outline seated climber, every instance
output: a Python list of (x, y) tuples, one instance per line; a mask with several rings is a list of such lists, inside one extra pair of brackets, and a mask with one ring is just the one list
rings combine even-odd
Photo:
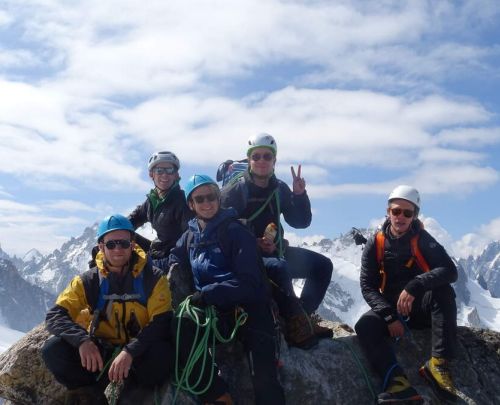
[[(177, 341), (177, 364), (184, 381), (176, 381), (181, 388), (187, 385), (198, 387), (199, 397), (203, 403), (226, 404), (233, 403), (227, 385), (218, 374), (218, 370), (206, 348), (208, 361), (193, 361), (190, 354), (201, 324), (209, 324), (211, 311), (215, 311), (218, 320), (216, 326), (221, 331), (233, 329), (241, 318), (240, 309), (247, 315), (246, 321), (237, 331), (237, 335), (242, 342), (248, 357), (256, 403), (277, 405), (285, 403), (283, 390), (278, 380), (276, 357), (276, 341), (275, 324), (270, 305), (270, 295), (258, 255), (255, 238), (236, 218), (235, 210), (220, 208), (220, 192), (216, 183), (207, 175), (193, 175), (185, 188), (186, 199), (190, 208), (197, 216), (189, 222), (188, 229), (171, 252), (170, 265), (192, 273), (195, 291), (184, 303), (192, 307), (199, 318), (197, 322), (187, 313), (177, 312), (173, 324)], [(222, 333), (225, 339), (231, 332)]]
[(125, 386), (120, 396), (131, 395), (141, 389), (152, 389), (166, 381), (172, 354), (169, 336), (171, 315), (171, 297), (167, 279), (152, 265), (150, 260), (141, 248), (134, 243), (134, 229), (127, 217), (117, 214), (106, 218), (98, 225), (97, 236), (99, 251), (96, 257), (96, 266), (73, 279), (57, 299), (54, 307), (49, 310), (46, 317), (46, 327), (54, 336), (50, 337), (42, 348), (42, 355), (46, 365), (58, 381), (69, 389), (66, 403), (108, 404), (103, 392), (109, 382), (124, 382)]
[[(325, 256), (307, 249), (288, 246), (283, 237), (284, 232), (280, 220), (282, 213), (287, 223), (296, 228), (305, 228), (310, 225), (312, 217), (310, 200), (307, 194), (305, 181), (301, 176), (301, 165), (296, 172), (292, 166), (293, 190), (286, 183), (276, 178), (274, 171), (277, 153), (277, 143), (271, 135), (263, 133), (250, 138), (247, 145), (248, 169), (243, 175), (223, 188), (221, 202), (223, 207), (233, 207), (237, 212), (239, 218), (244, 218), (255, 236), (270, 280), (278, 287), (273, 295), (278, 304), (281, 314), (285, 316), (287, 329), (286, 337), (289, 344), (307, 348), (314, 344), (311, 334), (317, 337), (332, 337), (332, 331), (320, 325), (321, 318), (315, 313), (323, 299), (331, 280), (333, 268), (331, 260)], [(298, 305), (292, 285), (292, 278), (306, 279)], [(270, 235), (265, 231), (273, 225), (277, 231)]]
[(425, 230), (418, 218), (420, 207), (420, 197), (418, 191), (412, 187), (401, 184), (392, 191), (388, 199), (387, 218), (379, 231), (367, 241), (362, 257), (360, 281), (362, 293), (371, 310), (362, 315), (355, 326), (356, 332), (368, 359), (383, 380), (383, 391), (378, 397), (378, 403), (385, 404), (408, 401), (404, 403), (423, 403), (422, 398), (410, 384), (404, 372), (398, 364), (389, 338), (399, 339), (409, 332), (409, 328), (432, 327), (432, 356), (419, 370), (421, 375), (428, 381), (439, 396), (445, 400), (455, 400), (456, 392), (451, 376), (448, 362), (454, 352), (456, 335), (456, 317), (457, 313), (454, 290), (450, 284), (457, 280), (457, 268), (443, 247)]

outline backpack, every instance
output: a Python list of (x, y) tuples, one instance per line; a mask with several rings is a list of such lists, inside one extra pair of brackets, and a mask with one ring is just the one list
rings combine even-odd
[(248, 160), (246, 157), (245, 159), (233, 161), (234, 160), (227, 160), (219, 165), (216, 176), (216, 180), (219, 182), (222, 182), (222, 187), (235, 182), (242, 176), (244, 172), (248, 170)]
[[(384, 232), (381, 230), (376, 233), (375, 239), (376, 255), (377, 262), (379, 266), (379, 272), (381, 276), (381, 284), (379, 288), (380, 292), (383, 293), (386, 283), (386, 274), (384, 268), (385, 239)], [(422, 254), (418, 244), (420, 234), (418, 233), (412, 237), (410, 241), (412, 256), (405, 265), (405, 267), (409, 268), (416, 262), (417, 265), (422, 271), (427, 272), (430, 270), (430, 267)]]

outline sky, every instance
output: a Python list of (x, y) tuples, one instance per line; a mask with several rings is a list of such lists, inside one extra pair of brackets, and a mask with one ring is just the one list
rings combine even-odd
[(245, 157), (247, 138), (263, 131), (274, 135), (278, 146), (276, 175), (291, 185), (290, 167), (301, 165), (313, 209), (313, 223), (305, 230), (286, 229), (300, 237), (322, 236), (332, 238), (355, 227), (366, 227), (383, 218), (388, 194), (398, 183), (416, 186), (422, 197), (422, 215), (438, 222), (453, 242), (458, 256), (479, 252), (487, 241), (500, 239), (500, 3), (495, 0), (446, 1), (307, 1), (241, 0), (237, 1), (89, 0), (84, 2), (56, 0), (0, 0), (0, 247), (9, 254), (22, 255), (33, 247), (46, 255), (109, 213), (128, 213), (143, 200), (152, 185), (147, 172), (147, 159), (157, 150), (173, 150), (181, 160), (181, 186), (194, 172), (213, 175), (221, 161)]

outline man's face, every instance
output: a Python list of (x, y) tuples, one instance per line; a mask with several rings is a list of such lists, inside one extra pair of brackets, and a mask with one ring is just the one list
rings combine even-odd
[(252, 173), (258, 176), (265, 177), (269, 177), (273, 173), (274, 167), (276, 160), (273, 153), (271, 149), (264, 147), (253, 149), (249, 157), (250, 166)]
[(415, 216), (415, 206), (408, 201), (402, 199), (398, 199), (391, 201), (387, 210), (390, 221), (392, 231), (397, 235), (401, 235), (407, 232)]
[[(103, 251), (107, 262), (110, 266), (120, 268), (124, 266), (129, 262), (134, 246), (134, 244), (131, 240), (131, 235), (129, 231), (123, 230), (117, 230), (108, 233), (103, 237), (103, 241), (99, 245), (100, 250)], [(131, 245), (127, 248), (123, 246), (129, 244)]]
[(160, 162), (159, 164), (155, 165), (152, 169), (149, 174), (155, 185), (159, 190), (164, 191), (170, 189), (170, 188), (178, 178), (178, 172), (175, 166), (170, 163), (164, 162)]
[(191, 194), (189, 204), (190, 208), (195, 212), (197, 217), (205, 220), (209, 220), (215, 216), (219, 209), (220, 204), (219, 200), (219, 196), (213, 186), (208, 185), (204, 185), (195, 189)]

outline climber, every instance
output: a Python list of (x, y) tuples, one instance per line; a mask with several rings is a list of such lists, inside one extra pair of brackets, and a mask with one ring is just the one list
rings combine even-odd
[[(190, 209), (195, 213), (196, 217), (189, 222), (188, 228), (170, 254), (170, 266), (177, 266), (193, 275), (195, 291), (189, 300), (190, 305), (202, 309), (213, 306), (217, 313), (219, 327), (224, 330), (232, 328), (240, 306), (249, 317), (237, 332), (248, 356), (255, 396), (257, 404), (284, 404), (284, 393), (277, 376), (276, 357), (276, 340), (275, 325), (270, 307), (270, 295), (253, 235), (238, 221), (234, 210), (220, 208), (220, 192), (217, 184), (207, 175), (192, 175), (185, 188), (186, 199)], [(201, 374), (201, 385), (208, 384), (208, 389), (199, 396), (203, 403), (231, 404), (232, 400), (225, 381), (218, 375), (216, 365), (203, 365), (198, 362), (190, 376), (190, 380), (197, 380)], [(198, 325), (189, 318), (180, 317), (173, 321), (174, 335), (181, 334), (177, 350), (181, 370), (185, 368), (196, 333)], [(208, 376), (214, 371), (213, 380)]]
[(149, 176), (154, 184), (154, 188), (149, 192), (145, 201), (136, 207), (128, 217), (135, 230), (149, 221), (158, 236), (152, 243), (148, 253), (154, 259), (168, 258), (169, 252), (183, 232), (187, 229), (187, 221), (193, 217), (185, 202), (184, 194), (179, 185), (179, 178), (180, 161), (174, 153), (167, 151), (156, 152), (149, 158), (148, 165)]
[[(247, 224), (257, 238), (257, 243), (270, 279), (279, 287), (278, 294), (273, 294), (281, 312), (287, 319), (287, 332), (285, 336), (290, 344), (298, 346), (310, 346), (311, 339), (307, 329), (314, 328), (310, 332), (317, 337), (332, 337), (332, 331), (320, 325), (321, 318), (315, 313), (323, 299), (330, 283), (333, 267), (331, 260), (325, 256), (307, 249), (289, 246), (283, 238), (284, 231), (280, 221), (281, 213), (288, 224), (296, 228), (305, 228), (310, 225), (312, 217), (310, 201), (306, 191), (305, 181), (301, 176), (301, 165), (297, 171), (292, 167), (293, 191), (282, 181), (276, 178), (274, 171), (277, 153), (277, 143), (271, 135), (265, 133), (250, 137), (247, 146), (247, 155), (249, 162), (248, 170), (234, 182), (228, 184), (222, 191), (221, 203), (223, 207), (233, 207), (237, 212), (239, 217), (246, 219)], [(304, 311), (297, 310), (292, 282), (293, 277), (305, 279), (299, 302)], [(275, 237), (267, 237), (265, 230), (272, 223), (278, 228)]]
[(160, 270), (152, 266), (150, 260), (142, 249), (134, 243), (134, 229), (127, 217), (117, 214), (105, 218), (98, 226), (97, 239), (99, 248), (95, 267), (74, 278), (57, 299), (54, 307), (49, 310), (46, 317), (46, 327), (53, 336), (43, 345), (42, 354), (45, 364), (59, 382), (68, 388), (67, 403), (107, 404), (104, 391), (109, 382), (125, 382), (124, 396), (138, 387), (150, 389), (166, 381), (172, 354), (169, 338), (170, 322), (172, 316), (170, 291), (166, 277), (161, 275)]
[(369, 361), (384, 381), (382, 392), (378, 398), (378, 403), (388, 404), (405, 401), (422, 404), (422, 398), (412, 386), (397, 361), (389, 338), (399, 339), (408, 334), (410, 329), (430, 327), (432, 331), (432, 356), (418, 371), (428, 381), (439, 396), (445, 400), (455, 400), (456, 392), (450, 372), (449, 361), (454, 352), (456, 336), (456, 319), (457, 313), (454, 290), (450, 284), (457, 280), (457, 268), (443, 247), (425, 230), (418, 217), (421, 206), (419, 193), (415, 188), (401, 184), (391, 192), (388, 199), (387, 217), (381, 228), (367, 241), (362, 256), (360, 283), (363, 296), (371, 309), (360, 318), (355, 326), (356, 333)]

